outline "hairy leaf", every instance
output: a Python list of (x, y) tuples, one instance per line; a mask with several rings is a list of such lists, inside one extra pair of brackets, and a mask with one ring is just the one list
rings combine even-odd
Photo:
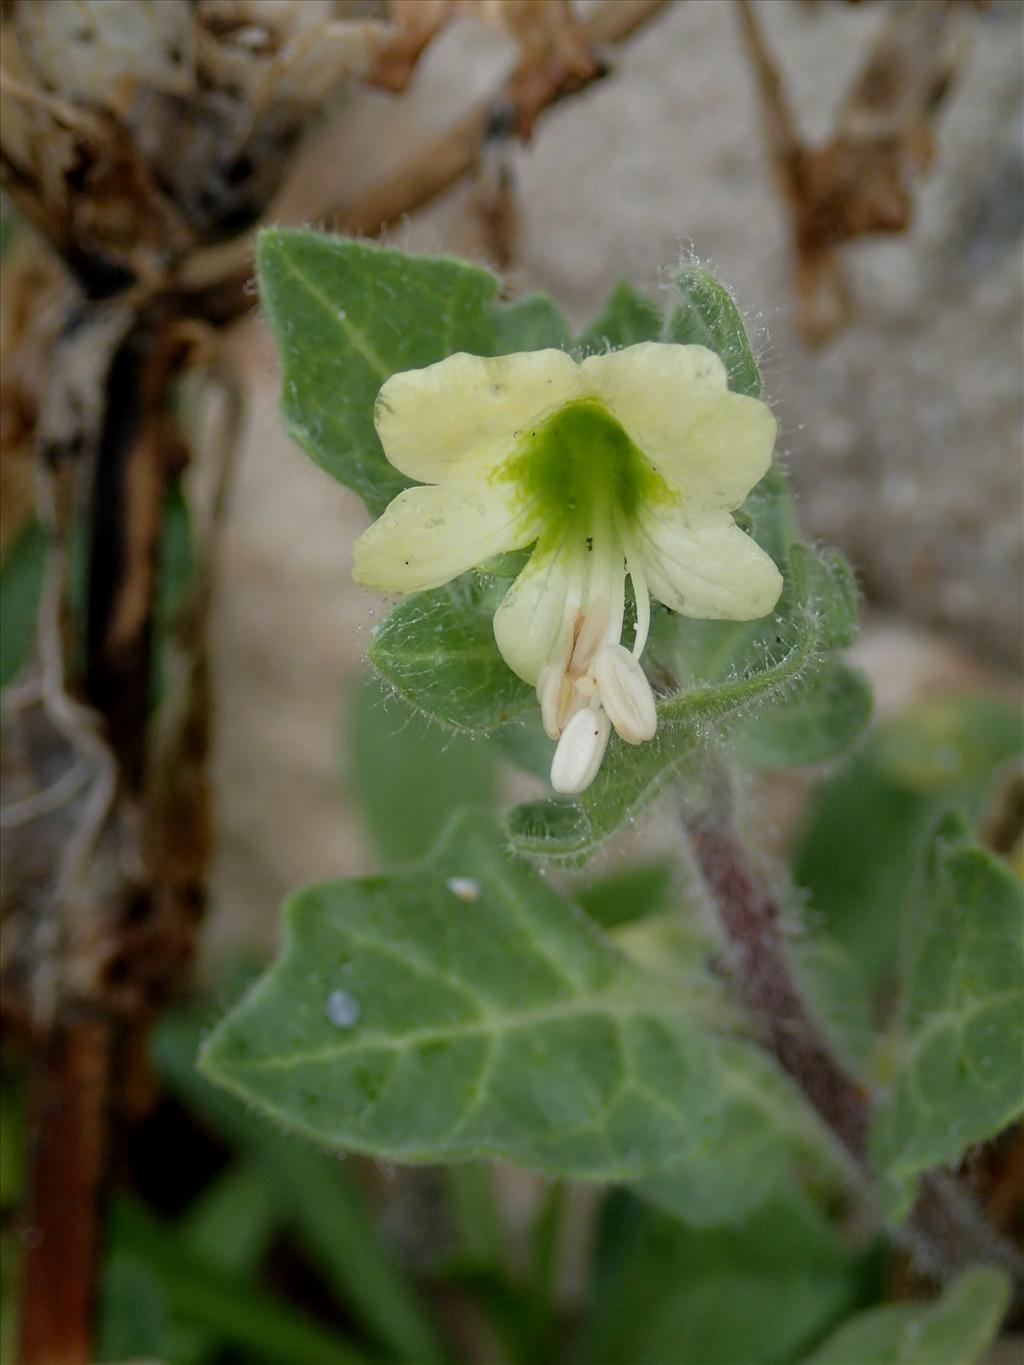
[(577, 338), (576, 344), (581, 353), (594, 353), (660, 338), (663, 325), (662, 311), (623, 280), (614, 287), (602, 311)]
[(971, 696), (928, 701), (882, 722), (817, 796), (794, 856), (794, 879), (807, 894), (813, 914), (854, 959), (869, 991), (877, 988), (894, 972), (905, 911), (930, 830), (941, 811), (956, 803), (973, 815), (985, 800), (995, 769), (1024, 746), (1024, 724), (1018, 709), (991, 697)]
[(863, 674), (833, 658), (821, 668), (813, 671), (784, 698), (760, 714), (742, 720), (731, 735), (730, 747), (743, 763), (755, 768), (781, 768), (824, 762), (844, 752), (863, 730), (870, 716), (872, 701), (871, 689)]
[(607, 1198), (598, 1227), (591, 1314), (580, 1365), (781, 1365), (785, 1365), (865, 1300), (866, 1260), (852, 1252), (806, 1196), (778, 1198), (731, 1227), (693, 1228), (641, 1206), (618, 1190)]
[(434, 844), (453, 812), (464, 804), (487, 806), (494, 795), (497, 753), (494, 746), (461, 734), (454, 735), (431, 723), (396, 699), (387, 697), (375, 679), (366, 676), (356, 690), (349, 713), (345, 749), (349, 789), (384, 865), (399, 865), (424, 856)]
[(281, 354), (283, 374), (283, 418), (290, 435), (335, 478), (360, 494), (371, 511), (377, 514), (408, 482), (387, 462), (373, 425), (373, 404), (383, 382), (397, 371), (426, 366), (454, 352), (493, 353), (497, 343), (491, 303), (497, 283), (489, 273), (454, 258), (412, 256), (367, 242), (299, 229), (270, 228), (260, 234), (257, 256), (260, 295)]
[[(284, 1227), (316, 1268), (346, 1314), (386, 1352), (386, 1360), (414, 1365), (440, 1365), (447, 1357), (416, 1294), (348, 1166), (285, 1133), (208, 1080), (196, 1069), (195, 1058), (206, 1023), (206, 1011), (200, 1007), (180, 1007), (163, 1017), (154, 1036), (154, 1060), (164, 1085), (225, 1142), (242, 1150), (257, 1169), (263, 1188), (276, 1205), (275, 1230)], [(192, 1243), (196, 1229), (191, 1216), (182, 1229)], [(242, 981), (226, 982), (230, 996), (237, 997)]]
[(662, 859), (657, 861), (628, 863), (576, 890), (573, 896), (596, 923), (606, 930), (613, 929), (667, 909), (672, 899), (675, 865), (671, 860)]
[(892, 1304), (862, 1312), (841, 1327), (805, 1361), (805, 1365), (974, 1365), (994, 1338), (1009, 1303), (1009, 1287), (1005, 1274), (994, 1269), (980, 1268), (967, 1271), (948, 1288), (939, 1302)]
[(500, 354), (551, 348), (569, 350), (572, 343), (567, 325), (556, 305), (546, 294), (532, 294), (495, 308), (493, 316), (496, 334), (495, 353)]
[(716, 352), (725, 364), (730, 386), (734, 391), (755, 397), (759, 396), (761, 389), (760, 377), (743, 322), (732, 296), (721, 282), (705, 269), (695, 264), (688, 264), (675, 277), (675, 285), (681, 297), (681, 303), (668, 320), (666, 339), (678, 343), (703, 345)]
[(761, 1049), (738, 1039), (720, 1039), (713, 1044), (712, 1069), (722, 1110), (714, 1138), (668, 1170), (633, 1185), (639, 1195), (696, 1227), (737, 1223), (766, 1201), (793, 1191), (796, 1163), (834, 1181), (844, 1179), (843, 1161), (828, 1133), (791, 1082)]
[(498, 729), (536, 705), (536, 693), (507, 666), (497, 648), (491, 619), (507, 583), (489, 576), (470, 574), (445, 587), (418, 594), (399, 605), (376, 630), (368, 652), (371, 663), (400, 697), (416, 710), (455, 729), (482, 731)]
[(284, 955), (210, 1037), (201, 1059), (205, 1073), (271, 1115), (319, 1142), (407, 1162), (497, 1156), (579, 1178), (630, 1178), (664, 1166), (706, 1139), (717, 1116), (707, 1045), (687, 1019), (670, 983), (640, 969), (504, 849), (499, 831), (486, 816), (468, 814), (454, 824), (433, 856), (417, 868), (385, 878), (321, 884), (296, 894), (287, 908)]
[(1024, 1110), (1024, 1058), (1020, 1045), (1024, 1019), (1024, 888), (1008, 867), (972, 841), (962, 819), (952, 815), (942, 821), (930, 840), (923, 882), (910, 920), (897, 1040), (895, 1075), (877, 1110), (872, 1147), (874, 1160), (894, 1195), (894, 1211), (904, 1212), (913, 1194), (914, 1177), (931, 1167), (957, 1161), (968, 1146), (998, 1133)]

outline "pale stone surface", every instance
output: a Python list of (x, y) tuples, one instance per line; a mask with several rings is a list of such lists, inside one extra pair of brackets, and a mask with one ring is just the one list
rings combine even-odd
[[(613, 75), (545, 116), (532, 146), (515, 154), (523, 229), (519, 259), (508, 276), (512, 290), (548, 289), (578, 324), (593, 312), (618, 276), (656, 294), (668, 268), (691, 247), (733, 286), (760, 343), (767, 390), (781, 417), (783, 458), (801, 492), (801, 518), (811, 535), (840, 544), (852, 556), (867, 594), (988, 660), (1019, 660), (1021, 649), (1021, 506), (1020, 5), (997, 4), (976, 22), (974, 48), (941, 121), (938, 157), (912, 234), (847, 252), (859, 316), (831, 347), (811, 356), (794, 337), (786, 223), (764, 161), (758, 115), (730, 4), (722, 0), (675, 0), (664, 16), (616, 55)], [(217, 775), (221, 833), (214, 901), (264, 941), (274, 933), (280, 897), (300, 882), (370, 867), (341, 774), (340, 717), (345, 693), (382, 600), (350, 583), (348, 546), (367, 520), (358, 498), (341, 490), (286, 440), (277, 423), (273, 353), (258, 319), (249, 325), (252, 415), (227, 544), (217, 616)], [(292, 204), (354, 197), (497, 85), (510, 53), (499, 34), (466, 20), (450, 28), (429, 52), (405, 98), (360, 91), (312, 147), (289, 199)], [(880, 6), (813, 6), (770, 0), (760, 5), (769, 38), (782, 59), (803, 124), (817, 138), (826, 134), (834, 105), (883, 15)], [(463, 185), (392, 235), (400, 246), (483, 256), (470, 187)], [(870, 666), (883, 681), (893, 664), (883, 650)]]

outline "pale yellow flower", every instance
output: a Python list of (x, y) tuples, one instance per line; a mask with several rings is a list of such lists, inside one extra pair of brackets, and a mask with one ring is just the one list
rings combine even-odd
[[(397, 373), (383, 385), (375, 409), (375, 424), (389, 462), (420, 485), (400, 493), (355, 544), (353, 574), (358, 582), (386, 591), (412, 592), (436, 587), (502, 552), (534, 547), (494, 616), (495, 642), (510, 668), (537, 689), (546, 732), (557, 741), (551, 780), (559, 791), (581, 792), (596, 776), (612, 726), (630, 744), (652, 739), (657, 723), (653, 695), (639, 662), (647, 640), (652, 597), (679, 614), (697, 618), (754, 619), (772, 611), (782, 589), (782, 577), (772, 560), (734, 521), (732, 513), (769, 468), (776, 432), (775, 418), (763, 402), (728, 391), (724, 366), (716, 354), (702, 346), (647, 342), (577, 361), (559, 349), (488, 358), (460, 353), (420, 370)], [(632, 648), (621, 645), (628, 574), (637, 606)]]

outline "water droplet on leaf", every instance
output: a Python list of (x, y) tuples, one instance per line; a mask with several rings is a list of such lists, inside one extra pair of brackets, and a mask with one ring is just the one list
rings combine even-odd
[(342, 990), (335, 990), (328, 996), (325, 1006), (325, 1012), (329, 1021), (337, 1027), (342, 1028), (350, 1028), (358, 1021), (360, 1014), (360, 1008), (357, 1001), (347, 992)]
[(459, 899), (468, 903), (478, 900), (480, 896), (480, 886), (476, 880), (466, 877), (451, 877), (445, 883), (448, 890)]

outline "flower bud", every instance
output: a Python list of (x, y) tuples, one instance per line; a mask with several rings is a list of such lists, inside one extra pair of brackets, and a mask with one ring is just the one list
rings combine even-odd
[(551, 768), (551, 782), (554, 789), (564, 794), (576, 794), (586, 789), (596, 776), (605, 752), (611, 729), (608, 716), (601, 708), (587, 707), (574, 715), (567, 724), (557, 745)]
[(626, 742), (634, 745), (652, 739), (656, 731), (657, 717), (654, 699), (647, 679), (637, 659), (623, 645), (615, 644), (603, 648), (594, 660), (594, 670), (601, 700), (615, 729)]

